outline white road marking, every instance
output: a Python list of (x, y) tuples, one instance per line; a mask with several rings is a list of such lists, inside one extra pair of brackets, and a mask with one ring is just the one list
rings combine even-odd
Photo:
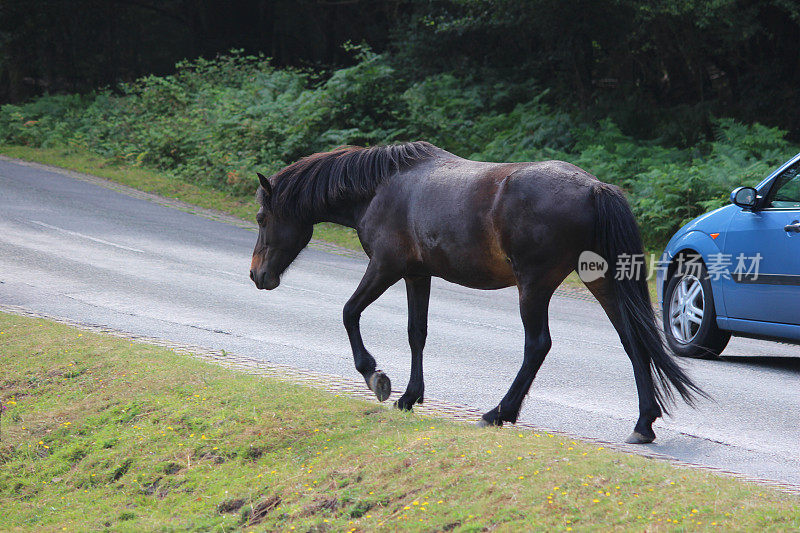
[(282, 286), (289, 289), (294, 290), (301, 292), (305, 292), (335, 298), (336, 294), (319, 291), (312, 289), (304, 288), (289, 284), (284, 283)]
[(228, 271), (224, 270), (220, 270), (212, 268), (208, 268), (207, 270), (222, 274), (224, 274), (235, 278), (240, 280), (244, 278), (246, 274), (238, 274)]
[(75, 236), (84, 238), (95, 242), (122, 249), (139, 253), (146, 253), (145, 251), (138, 249), (114, 243), (101, 239), (76, 232), (55, 226), (36, 220), (31, 220), (32, 223), (51, 229), (69, 234)]

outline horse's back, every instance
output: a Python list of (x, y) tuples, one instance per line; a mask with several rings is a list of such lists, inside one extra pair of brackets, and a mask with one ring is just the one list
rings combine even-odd
[(498, 288), (516, 284), (513, 262), (516, 258), (536, 253), (545, 255), (554, 251), (553, 246), (564, 239), (564, 227), (574, 227), (576, 220), (586, 216), (590, 185), (594, 177), (574, 166), (563, 162), (521, 163), (489, 163), (466, 160), (445, 153), (409, 168), (388, 183), (375, 199), (370, 220), (375, 227), (369, 231), (368, 240), (390, 242), (393, 249), (401, 248), (404, 261), (427, 273), (464, 285), (477, 288)]
[(499, 164), (468, 161), (443, 151), (441, 155), (407, 169), (390, 182), (376, 195), (371, 219), (380, 229), (372, 232), (371, 239), (391, 240), (394, 248), (400, 248), (403, 255), (401, 259), (416, 267), (419, 272), (434, 275), (469, 287), (489, 289), (513, 285), (515, 281), (507, 256), (499, 246), (491, 215), (498, 189), (503, 178), (525, 164)]

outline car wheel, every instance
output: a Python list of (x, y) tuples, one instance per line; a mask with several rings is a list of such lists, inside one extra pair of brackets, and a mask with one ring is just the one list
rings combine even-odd
[(664, 293), (663, 316), (664, 331), (668, 345), (677, 356), (712, 359), (717, 357), (727, 345), (730, 338), (730, 332), (719, 329), (717, 325), (712, 289), (705, 267), (701, 262), (690, 262), (679, 268), (671, 277)]

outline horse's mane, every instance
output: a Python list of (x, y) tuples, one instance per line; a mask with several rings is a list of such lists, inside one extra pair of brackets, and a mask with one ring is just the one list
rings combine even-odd
[[(352, 146), (344, 146), (331, 151), (312, 154), (280, 170), (270, 180), (272, 186), (271, 209), (277, 215), (300, 220), (312, 218), (317, 214), (325, 212), (343, 199), (359, 200), (369, 198), (384, 180), (417, 161), (431, 156), (437, 147), (424, 141), (413, 142), (367, 148)], [(258, 199), (263, 205), (266, 200), (263, 189), (259, 188)]]

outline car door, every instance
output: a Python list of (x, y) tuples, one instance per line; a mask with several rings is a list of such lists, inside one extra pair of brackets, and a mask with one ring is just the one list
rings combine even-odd
[(728, 317), (732, 318), (788, 324), (800, 324), (800, 160), (785, 169), (773, 180), (762, 203), (763, 208), (754, 211), (742, 209), (733, 216), (726, 235), (724, 251), (725, 259), (729, 262), (731, 275), (722, 280), (724, 302)]

